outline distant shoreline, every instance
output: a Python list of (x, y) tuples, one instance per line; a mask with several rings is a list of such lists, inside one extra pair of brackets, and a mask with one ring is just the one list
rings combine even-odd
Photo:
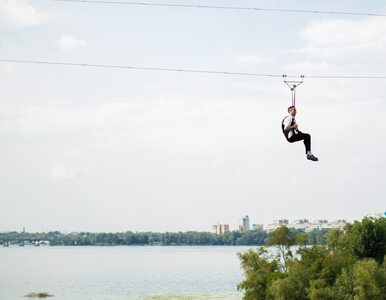
[[(268, 239), (268, 232), (261, 230), (251, 230), (246, 232), (231, 231), (220, 234), (205, 232), (169, 232), (165, 233), (143, 232), (97, 233), (83, 232), (75, 233), (62, 233), (57, 231), (53, 232), (41, 233), (15, 232), (0, 233), (0, 244), (6, 247), (11, 245), (26, 246), (260, 246), (265, 245)], [(296, 240), (303, 241), (300, 243), (309, 245), (326, 243), (325, 242), (328, 229), (316, 229), (309, 232), (305, 232), (295, 229), (290, 229), (292, 237)]]

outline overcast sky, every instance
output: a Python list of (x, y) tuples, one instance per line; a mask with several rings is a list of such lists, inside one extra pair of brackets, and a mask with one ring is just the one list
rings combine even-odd
[[(341, 79), (310, 79), (308, 75), (386, 76), (386, 17), (378, 17), (154, 7), (106, 4), (67, 3), (44, 0), (0, 0), (0, 59), (17, 59), (153, 67), (199, 69), (257, 73), (306, 75), (305, 81), (297, 90), (298, 121), (300, 130), (311, 133), (313, 152), (321, 160), (317, 163), (305, 160), (303, 143), (288, 144), (283, 137), (280, 124), (291, 102), (289, 89), (279, 78), (216, 75), (8, 63), (0, 62), (0, 231), (14, 230), (41, 231), (55, 230), (78, 231), (144, 231), (211, 230), (212, 223), (228, 223), (233, 230), (243, 215), (249, 215), (252, 223), (269, 223), (274, 219), (361, 219), (364, 215), (385, 212), (386, 136), (385, 132), (386, 94), (386, 79), (359, 80)], [(385, 1), (340, 0), (311, 1), (179, 0), (174, 3), (221, 5), (289, 9), (386, 13)], [(173, 3), (161, 0), (156, 3)]]

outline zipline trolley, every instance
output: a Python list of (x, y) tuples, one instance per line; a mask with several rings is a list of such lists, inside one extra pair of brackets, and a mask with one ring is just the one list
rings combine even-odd
[(291, 92), (292, 102), (292, 106), (295, 106), (296, 102), (296, 89), (299, 85), (303, 83), (304, 77), (304, 75), (301, 75), (300, 78), (302, 80), (287, 80), (287, 75), (283, 74), (282, 76), (285, 84), (290, 88)]

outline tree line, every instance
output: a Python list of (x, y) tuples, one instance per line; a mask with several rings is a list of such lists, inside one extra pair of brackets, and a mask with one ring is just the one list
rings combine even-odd
[[(65, 234), (57, 231), (39, 233), (19, 232), (12, 232), (0, 233), (0, 244), (19, 244), (27, 242), (49, 241), (51, 246), (57, 246), (61, 245), (66, 246), (108, 246), (131, 245), (257, 245), (255, 246), (264, 245), (268, 240), (268, 235), (266, 231), (260, 230), (251, 230), (246, 232), (232, 231), (226, 232), (222, 235), (218, 235), (214, 233), (193, 231), (183, 232), (167, 232), (163, 233), (149, 232), (136, 232), (98, 233), (87, 232), (69, 233)], [(308, 233), (304, 233), (298, 230), (291, 229), (290, 232), (292, 238), (302, 244), (306, 244), (325, 243), (327, 230), (314, 230)]]
[[(386, 218), (372, 218), (366, 217), (361, 222), (357, 221), (351, 224), (347, 224), (343, 230), (333, 229), (327, 233), (325, 245), (302, 246), (295, 248), (291, 246), (297, 243), (288, 228), (283, 226), (270, 233), (265, 246), (276, 247), (277, 251), (275, 257), (269, 256), (268, 249), (264, 247), (238, 254), (244, 271), (244, 279), (238, 286), (239, 290), (243, 291), (243, 300), (364, 300), (386, 300)], [(299, 236), (301, 240), (305, 237)]]

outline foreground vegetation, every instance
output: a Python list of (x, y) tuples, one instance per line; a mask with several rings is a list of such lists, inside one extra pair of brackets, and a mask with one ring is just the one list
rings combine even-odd
[[(237, 231), (227, 232), (223, 235), (219, 235), (208, 232), (168, 232), (164, 233), (144, 232), (134, 232), (104, 233), (95, 233), (85, 232), (64, 234), (57, 231), (45, 233), (30, 233), (14, 232), (0, 233), (0, 244), (20, 244), (25, 242), (29, 242), (33, 243), (41, 241), (48, 241), (51, 246), (63, 245), (68, 246), (72, 245), (85, 246), (104, 246), (127, 245), (264, 245), (268, 239), (268, 235), (265, 231), (259, 230), (255, 230), (242, 233)], [(306, 235), (308, 244), (323, 243), (326, 241), (326, 236), (327, 230), (314, 230)], [(304, 234), (294, 229), (290, 231), (291, 237), (303, 243), (301, 238)]]
[(248, 300), (300, 300), (304, 299), (319, 300), (386, 300), (386, 218), (370, 218), (366, 217), (360, 222), (356, 221), (352, 224), (347, 224), (344, 230), (334, 229), (328, 232), (326, 245), (305, 246), (298, 248), (296, 256), (291, 251), (291, 245), (295, 244), (295, 240), (291, 235), (291, 231), (286, 227), (281, 227), (272, 232), (268, 237), (267, 246), (275, 245), (277, 249), (276, 257), (270, 258), (265, 247), (239, 254), (245, 277), (243, 281), (239, 284), (238, 289), (243, 292), (243, 299)]

